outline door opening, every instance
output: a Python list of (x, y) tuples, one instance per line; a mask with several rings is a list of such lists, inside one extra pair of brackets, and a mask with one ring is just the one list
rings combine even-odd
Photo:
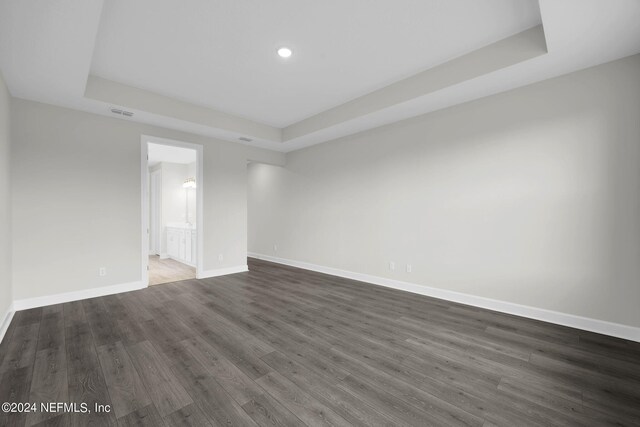
[(197, 278), (202, 270), (202, 226), (203, 220), (202, 211), (203, 177), (202, 164), (202, 146), (188, 143), (149, 136), (142, 136), (142, 143), (142, 282), (148, 285), (153, 285)]

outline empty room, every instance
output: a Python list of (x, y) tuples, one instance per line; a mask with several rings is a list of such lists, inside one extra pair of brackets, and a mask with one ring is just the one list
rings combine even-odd
[(0, 0), (0, 426), (604, 426), (640, 426), (640, 0)]

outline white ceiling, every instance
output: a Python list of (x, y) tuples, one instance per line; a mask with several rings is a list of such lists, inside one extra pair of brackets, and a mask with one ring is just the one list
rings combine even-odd
[[(0, 69), (13, 96), (239, 142), (239, 136), (254, 139), (249, 144), (286, 152), (535, 82), (640, 52), (640, 0), (538, 0), (506, 0), (275, 0), (267, 2), (256, 0), (135, 0), (57, 0), (53, 1), (1, 0), (0, 5)], [(490, 44), (543, 22), (543, 50), (533, 55), (519, 55), (512, 64), (494, 60)], [(467, 61), (470, 57), (490, 65), (441, 87), (430, 83), (431, 76)], [(275, 48), (284, 44), (293, 48), (294, 56), (286, 62), (275, 55)], [(112, 115), (109, 111), (113, 105), (136, 113), (132, 118)], [(365, 109), (370, 98), (379, 102)], [(407, 86), (417, 90), (407, 95)], [(523, 52), (531, 47), (524, 43)]]
[[(461, 55), (539, 24), (540, 16), (537, 0), (322, 0), (237, 0), (109, 0), (104, 5), (91, 68), (92, 74), (121, 83), (226, 112), (277, 127), (283, 127)], [(294, 56), (285, 60), (276, 55), (277, 48), (284, 45), (293, 48)]]
[(196, 162), (196, 151), (192, 149), (160, 144), (150, 143), (148, 145), (148, 162), (150, 166), (152, 166), (160, 162), (165, 162), (183, 164), (190, 164)]

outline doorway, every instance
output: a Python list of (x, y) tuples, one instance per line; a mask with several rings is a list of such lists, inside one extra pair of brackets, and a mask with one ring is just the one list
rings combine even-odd
[(202, 175), (202, 146), (184, 142), (149, 136), (142, 136), (142, 282), (149, 286), (196, 278), (202, 269), (202, 196), (203, 190)]

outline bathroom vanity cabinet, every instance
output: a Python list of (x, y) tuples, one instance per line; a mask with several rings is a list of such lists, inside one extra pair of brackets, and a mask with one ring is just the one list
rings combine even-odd
[(197, 233), (195, 228), (193, 228), (187, 224), (183, 225), (166, 226), (167, 255), (168, 257), (180, 262), (193, 266), (195, 266), (196, 262)]

